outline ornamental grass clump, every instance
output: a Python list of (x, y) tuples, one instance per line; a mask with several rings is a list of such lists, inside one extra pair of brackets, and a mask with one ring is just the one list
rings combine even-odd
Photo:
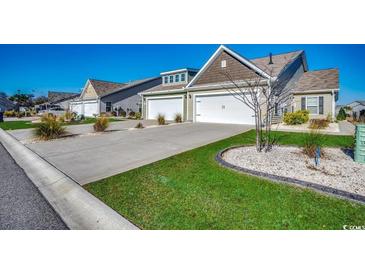
[(162, 114), (158, 114), (157, 119), (158, 125), (165, 125), (166, 123), (165, 116)]
[(174, 122), (175, 121), (177, 123), (182, 123), (182, 115), (179, 113), (175, 114)]
[(142, 123), (140, 122), (134, 127), (138, 129), (143, 129), (144, 127)]
[(38, 136), (40, 139), (47, 140), (58, 138), (63, 134), (65, 133), (65, 129), (60, 121), (58, 121), (57, 117), (50, 114), (46, 114), (42, 117), (41, 122), (35, 130), (36, 136)]
[(97, 117), (95, 124), (93, 126), (95, 131), (98, 132), (102, 132), (104, 131), (108, 128), (109, 124), (109, 119), (107, 117), (103, 116), (102, 116), (98, 118)]
[(317, 131), (311, 131), (310, 133), (305, 135), (304, 139), (303, 148), (303, 153), (308, 156), (312, 158), (314, 158), (316, 153), (316, 149), (319, 147), (321, 150), (321, 156), (325, 155), (324, 154), (322, 149), (326, 141), (325, 139), (326, 139), (325, 135), (322, 134)]
[(324, 129), (328, 127), (330, 122), (326, 119), (311, 119), (309, 123), (309, 128), (312, 129)]

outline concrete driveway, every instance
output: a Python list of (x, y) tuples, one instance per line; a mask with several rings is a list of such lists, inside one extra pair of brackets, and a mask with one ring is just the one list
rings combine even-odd
[(61, 139), (52, 141), (29, 144), (27, 146), (69, 176), (82, 185), (145, 165), (182, 152), (222, 139), (229, 137), (248, 130), (253, 126), (220, 124), (186, 123), (182, 124), (150, 128), (119, 131), (90, 136), (90, 135)]

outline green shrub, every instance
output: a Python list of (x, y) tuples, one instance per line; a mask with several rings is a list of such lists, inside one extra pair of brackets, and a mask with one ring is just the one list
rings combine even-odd
[(136, 112), (135, 114), (135, 118), (138, 120), (140, 120), (142, 118), (142, 114), (140, 112)]
[(140, 129), (144, 128), (143, 124), (140, 122), (135, 126), (135, 128)]
[(59, 122), (55, 116), (51, 115), (44, 115), (41, 120), (41, 122), (37, 127), (35, 130), (36, 135), (40, 138), (46, 140), (57, 138), (61, 136), (65, 131), (64, 126), (63, 128), (61, 122)]
[(106, 127), (107, 129), (109, 125), (109, 121), (108, 117), (102, 116), (98, 118), (97, 117), (95, 124), (93, 126), (95, 131), (98, 132), (102, 132), (106, 130)]
[(290, 125), (295, 125), (302, 124), (308, 122), (309, 118), (309, 112), (306, 110), (298, 110), (300, 111), (292, 112), (288, 112), (284, 114), (284, 118), (283, 120), (285, 124)]
[[(315, 155), (315, 154), (317, 147), (323, 148), (325, 141), (326, 136), (321, 134), (317, 131), (311, 131), (310, 133), (305, 135), (303, 145), (303, 153), (313, 158)], [(323, 157), (323, 149), (321, 149), (321, 154)]]
[(338, 121), (341, 121), (346, 119), (346, 113), (344, 109), (344, 108), (341, 107), (338, 114), (336, 118)]
[(330, 122), (326, 119), (311, 119), (310, 122), (309, 128), (312, 129), (323, 129), (328, 127), (329, 123)]
[(5, 111), (4, 114), (5, 117), (15, 117), (16, 116), (16, 112), (13, 110), (9, 110), (11, 111)]
[(126, 117), (127, 114), (125, 110), (121, 109), (119, 112), (121, 117)]
[(158, 125), (165, 125), (166, 124), (165, 117), (163, 114), (158, 114), (157, 119)]

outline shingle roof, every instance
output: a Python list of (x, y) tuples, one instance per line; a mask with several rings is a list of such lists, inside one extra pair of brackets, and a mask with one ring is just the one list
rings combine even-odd
[(48, 102), (51, 103), (56, 103), (65, 100), (74, 98), (80, 95), (79, 93), (61, 92), (52, 91), (48, 91)]
[(102, 96), (106, 96), (112, 94), (116, 92), (119, 92), (130, 88), (147, 82), (160, 78), (161, 77), (152, 77), (148, 78), (137, 80), (132, 81), (117, 88), (107, 91), (100, 95)]
[(146, 92), (163, 91), (169, 91), (178, 90), (183, 88), (186, 87), (187, 84), (171, 85), (165, 85), (161, 84), (145, 91)]
[(273, 64), (269, 65), (270, 60), (269, 56), (263, 57), (261, 58), (251, 59), (249, 60), (262, 70), (264, 71), (273, 77), (275, 77), (279, 75), (282, 70), (303, 52), (302, 50), (298, 51), (295, 51), (282, 54), (272, 55), (272, 58)]
[(334, 68), (335, 69), (328, 69), (312, 71), (305, 72), (299, 79), (295, 85), (294, 92), (298, 92), (318, 90), (324, 90), (339, 89), (339, 73), (338, 69)]
[(92, 85), (94, 89), (98, 96), (101, 96), (108, 92), (121, 88), (128, 84), (122, 83), (112, 82), (108, 81), (92, 79), (89, 79), (90, 84)]

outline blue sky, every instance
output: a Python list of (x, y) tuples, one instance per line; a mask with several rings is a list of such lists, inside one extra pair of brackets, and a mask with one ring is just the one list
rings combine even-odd
[[(33, 90), (36, 95), (46, 95), (48, 90), (65, 91), (75, 92), (81, 89), (88, 78), (98, 79), (122, 82), (154, 76), (158, 76), (161, 71), (171, 70), (185, 67), (200, 68), (214, 52), (219, 45), (0, 45), (0, 90), (10, 95), (19, 90), (31, 92)], [(226, 45), (247, 58), (263, 57), (271, 53), (276, 54), (301, 49), (305, 50), (310, 70), (336, 67), (340, 69), (340, 98), (339, 103), (345, 103), (358, 99), (365, 100), (365, 45), (236, 45)]]

